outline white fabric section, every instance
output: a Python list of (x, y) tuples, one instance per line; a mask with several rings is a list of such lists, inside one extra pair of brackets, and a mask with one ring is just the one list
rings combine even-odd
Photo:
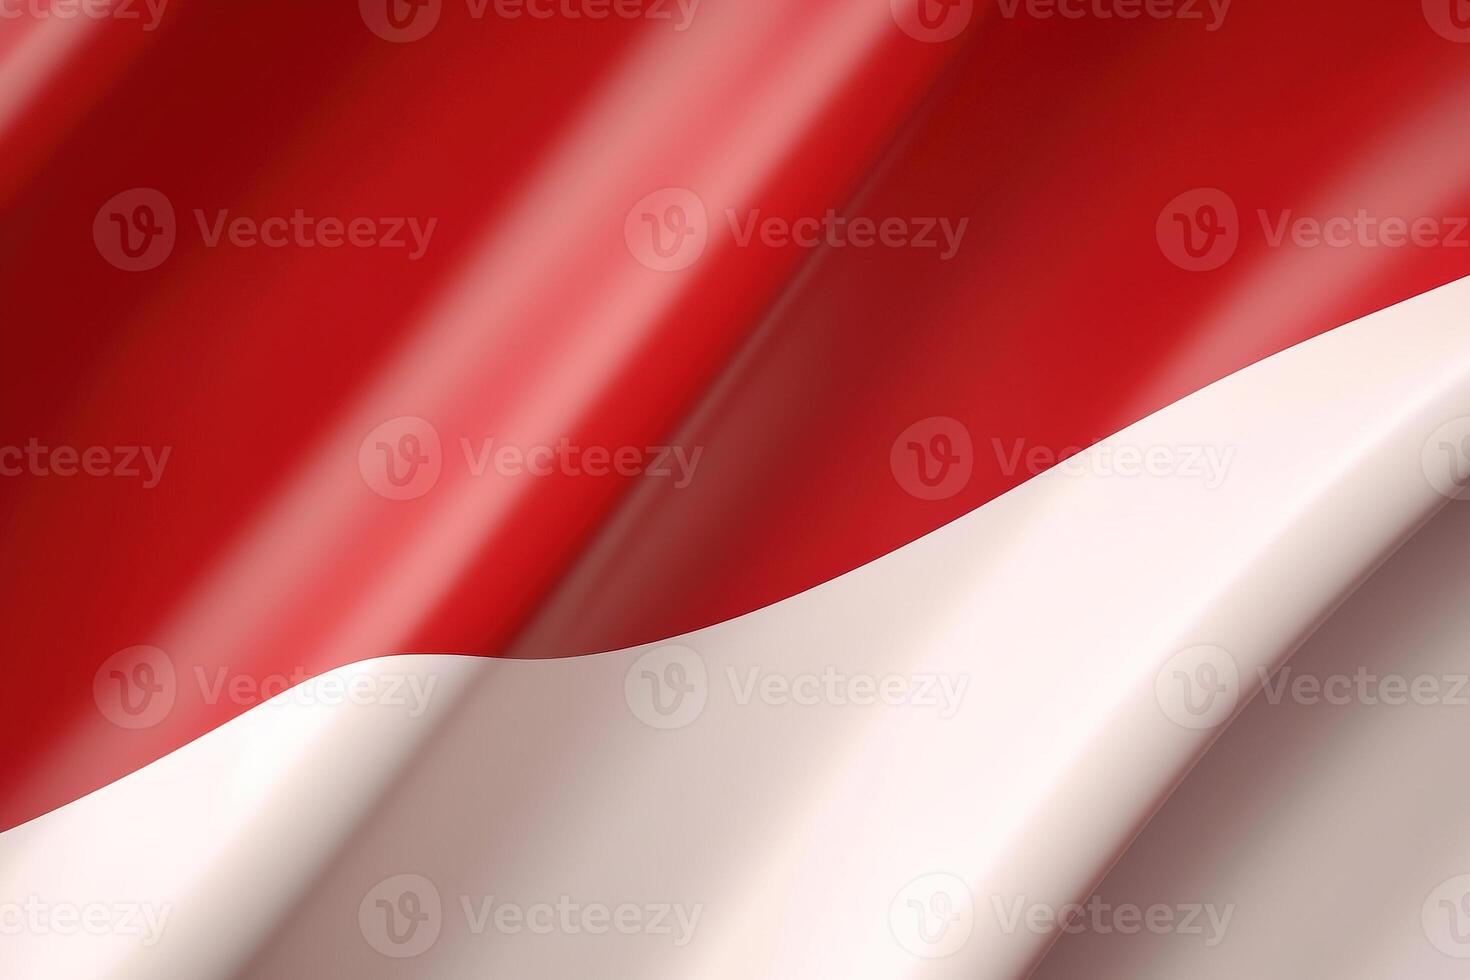
[[(225, 963), (248, 955), (322, 866), (481, 665), (471, 658), (391, 657), (347, 667), (287, 691), (158, 761), (77, 801), (0, 835), (0, 978), (141, 978), (218, 976)], [(404, 694), (365, 705), (338, 693), (363, 681), (373, 690)], [(425, 711), (410, 698), (407, 679), (430, 693)], [(99, 916), (93, 928), (84, 923), (87, 914)]]
[[(770, 608), (662, 644), (577, 660), (518, 663), (442, 657), (393, 658), (367, 667), (437, 678), (446, 694), (415, 720), (372, 706), (265, 705), (145, 770), (0, 838), (0, 929), (8, 903), (166, 902), (172, 911), (159, 941), (145, 947), (136, 935), (63, 936), (30, 928), (2, 936), (0, 974), (33, 977), (793, 977), (1020, 977), (1037, 963), (1055, 932), (1006, 924), (995, 908), (1055, 908), (1085, 898), (1261, 681), (1445, 502), (1439, 449), (1470, 433), (1446, 424), (1470, 414), (1470, 279), (1412, 300), (1270, 358), (1175, 404), (947, 527), (861, 569)], [(1450, 741), (1419, 747), (1448, 760)], [(1133, 453), (1154, 471), (1132, 476)], [(1369, 965), (1335, 963), (1336, 975)]]
[[(1213, 747), (1097, 890), (1097, 915), (1086, 914), (1047, 956), (1034, 980), (1176, 980), (1181, 977), (1298, 980), (1302, 978), (1460, 980), (1470, 974), (1470, 918), (1464, 898), (1470, 891), (1470, 781), (1464, 777), (1470, 715), (1470, 504), (1452, 504), (1406, 545), (1308, 641)], [(1117, 909), (1211, 907), (1230, 919), (1221, 941), (1212, 943), (1206, 916), (1203, 931), (1116, 929)]]

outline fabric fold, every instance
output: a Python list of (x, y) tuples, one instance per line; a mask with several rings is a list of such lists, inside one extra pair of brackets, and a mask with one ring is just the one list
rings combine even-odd
[[(335, 970), (383, 977), (479, 973), (579, 975), (1020, 977), (1039, 961), (1057, 931), (1016, 926), (1002, 910), (1066, 907), (1085, 898), (1260, 685), (1412, 533), (1460, 491), (1453, 452), (1470, 409), (1469, 280), (1459, 281), (1272, 356), (1152, 415), (947, 526), (836, 580), (730, 622), (615, 654), (539, 662), (415, 659), (403, 669), (426, 675), (452, 670), (464, 691), (425, 739), (382, 762), (381, 798), (331, 826), (337, 837), (309, 881), (283, 873), (290, 857), (260, 824), (242, 828), (233, 849), (252, 858), (177, 901), (168, 931), (110, 976), (268, 976)], [(130, 783), (145, 778), (202, 800), (215, 790), (181, 781), (180, 753), (0, 839), (10, 849), (40, 839), (50, 820), (78, 821), (52, 838), (78, 849), (67, 886), (74, 894), (111, 863), (84, 852), (86, 822), (147, 827), (144, 799), (122, 800)], [(259, 914), (237, 942), (198, 943), (245, 891), (274, 911), (268, 938)], [(214, 732), (186, 750), (238, 767), (266, 708), (231, 722), (233, 750)], [(7, 857), (7, 892), (47, 893), (58, 860), (34, 849), (29, 866)], [(346, 739), (301, 769), (280, 791), (311, 813), (329, 805), (302, 791), (312, 769), (356, 757)], [(16, 954), (43, 976), (62, 948), (28, 940)], [(598, 928), (620, 913), (630, 930)]]

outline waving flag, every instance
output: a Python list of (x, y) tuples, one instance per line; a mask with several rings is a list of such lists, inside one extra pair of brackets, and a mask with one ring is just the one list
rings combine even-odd
[(1469, 703), (1461, 499), (1470, 493), (1470, 220), (1470, 7), (1459, 0), (1266, 7), (1222, 0), (391, 0), (233, 7), (204, 0), (0, 0), (0, 295), (7, 382), (0, 390), (0, 606), (7, 642), (0, 792), (0, 974), (30, 977), (522, 976), (733, 977), (1456, 976), (1470, 950), (1470, 860), (1457, 827), (1470, 800), (1453, 777)]

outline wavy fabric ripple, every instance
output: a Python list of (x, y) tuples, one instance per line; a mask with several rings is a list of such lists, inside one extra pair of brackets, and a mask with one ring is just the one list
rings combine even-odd
[[(26, 936), (8, 955), (28, 975), (61, 976), (85, 959), (97, 975), (131, 977), (285, 976), (337, 971), (374, 976), (559, 975), (1022, 977), (1042, 958), (1060, 928), (1006, 928), (1012, 901), (1058, 910), (1084, 900), (1218, 737), (1243, 738), (1230, 723), (1307, 636), (1352, 628), (1360, 584), (1380, 631), (1414, 632), (1417, 606), (1391, 616), (1373, 596), (1378, 568), (1447, 504), (1431, 449), (1444, 420), (1470, 413), (1470, 351), (1464, 319), (1470, 284), (1466, 279), (1276, 355), (1177, 403), (1088, 450), (1079, 469), (1058, 467), (954, 523), (839, 579), (750, 615), (658, 644), (595, 657), (533, 662), (423, 656), (376, 661), (356, 671), (365, 678), (405, 674), (444, 694), (419, 715), (385, 704), (335, 707), (291, 691), (159, 762), (0, 839), (0, 889), (13, 894), (116, 894), (123, 885), (170, 918), (153, 944), (108, 934), (79, 945)], [(667, 906), (684, 915), (686, 932), (531, 929), (488, 916), (496, 904), (533, 908), (564, 897), (569, 907)], [(1230, 478), (1216, 488), (1172, 474), (1123, 477), (1103, 464), (1127, 448), (1192, 442), (1235, 447)], [(1294, 945), (1264, 932), (1259, 890), (1236, 926), (1254, 930), (1242, 961), (1277, 943), (1301, 970), (1331, 960), (1331, 945)], [(828, 676), (837, 664), (844, 698), (807, 697), (801, 678)], [(1444, 812), (1413, 821), (1448, 844)], [(1225, 813), (1211, 818), (1221, 839), (1248, 831)], [(1326, 397), (1345, 375), (1356, 380), (1352, 403)], [(873, 707), (895, 679), (909, 682), (885, 711)], [(408, 895), (422, 930), (394, 917)], [(1132, 948), (1103, 949), (1126, 972)], [(1204, 963), (1195, 947), (1167, 962)], [(942, 907), (941, 929), (915, 925)]]
[[(371, 889), (411, 871), (454, 900), (561, 880), (583, 901), (625, 891), (704, 910), (700, 943), (511, 940), (491, 951), (454, 935), (403, 958), (437, 976), (479, 971), (747, 976), (1054, 976), (1096, 956), (1100, 975), (1206, 967), (1197, 950), (1156, 942), (1024, 928), (985, 934), (979, 903), (1020, 893), (1052, 910), (1089, 896), (1189, 889), (1186, 873), (1264, 908), (1261, 891), (1162, 856), (1194, 818), (1237, 841), (1259, 873), (1351, 780), (1327, 765), (1322, 796), (1285, 793), (1250, 834), (1207, 808), (1201, 786), (1240, 776), (1247, 733), (1204, 755), (1236, 710), (1281, 741), (1323, 737), (1313, 721), (1244, 705), (1320, 625), (1373, 620), (1361, 633), (1438, 664), (1452, 613), (1432, 607), (1439, 633), (1348, 599), (1360, 585), (1437, 594), (1417, 569), (1443, 561), (1419, 527), (1459, 528), (1435, 510), (1460, 492), (1469, 463), (1465, 256), (1470, 253), (1470, 13), (1464, 1), (1257, 3), (1105, 0), (268, 0), (240, 7), (201, 0), (0, 0), (0, 599), (7, 695), (0, 716), (0, 932), (17, 896), (131, 893), (179, 913), (167, 942), (141, 952), (113, 934), (74, 944), (24, 928), (8, 954), (22, 976), (268, 976), (348, 963), (370, 976), (396, 965), (364, 927), (379, 899), (417, 923), (428, 891)], [(1457, 907), (1451, 875), (1420, 911), (1438, 955), (1470, 955), (1470, 898)], [(901, 702), (918, 676), (949, 713), (858, 711), (848, 684), (895, 678)], [(1446, 968), (1387, 925), (1361, 958), (1428, 977)], [(1211, 962), (1235, 971), (1290, 942), (1259, 922)], [(1362, 725), (1400, 750), (1455, 729), (1371, 718)], [(1400, 897), (1424, 887), (1430, 861), (1364, 870)], [(1338, 655), (1384, 666), (1361, 638)], [(1313, 956), (1288, 948), (1280, 962), (1316, 970)], [(1183, 779), (1185, 801), (1148, 822)]]

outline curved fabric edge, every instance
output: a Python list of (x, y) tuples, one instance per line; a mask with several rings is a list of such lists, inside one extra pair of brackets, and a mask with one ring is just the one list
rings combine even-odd
[[(663, 643), (580, 660), (528, 662), (396, 657), (350, 669), (441, 679), (447, 695), (409, 721), (376, 702), (311, 713), (289, 692), (135, 774), (0, 837), (0, 902), (148, 904), (169, 917), (150, 945), (115, 929), (95, 936), (26, 932), (6, 944), (5, 969), (29, 976), (266, 976), (337, 972), (383, 976), (458, 975), (459, 970), (566, 975), (1016, 977), (1038, 960), (1052, 936), (1000, 929), (975, 911), (994, 897), (1021, 896), (1056, 907), (1083, 898), (1269, 672), (1448, 498), (1433, 485), (1436, 435), (1470, 411), (1470, 280), (1459, 281), (1278, 354), (1168, 407), (929, 536), (823, 586), (743, 617)], [(509, 930), (480, 915), (486, 897), (529, 907), (563, 896), (580, 907), (628, 903), (682, 912), (685, 934)], [(376, 894), (387, 916), (408, 889), (434, 909), (430, 942), (375, 923)]]
[[(1412, 977), (1416, 980), (1461, 980), (1469, 947), (1460, 900), (1470, 889), (1470, 843), (1464, 832), (1470, 785), (1458, 777), (1470, 724), (1465, 638), (1470, 632), (1469, 508), (1451, 503), (1409, 540), (1302, 645), (1204, 756), (1100, 883), (1032, 977), (1036, 980), (1169, 980), (1180, 977), (1248, 977), (1260, 979)], [(1127, 921), (1142, 909), (1155, 919), (1146, 929)]]

